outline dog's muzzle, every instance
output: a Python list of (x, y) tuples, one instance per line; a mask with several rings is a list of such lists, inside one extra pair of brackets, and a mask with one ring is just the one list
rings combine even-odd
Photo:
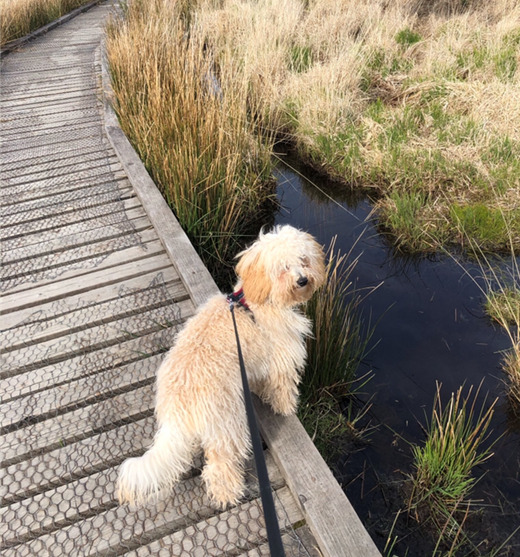
[(297, 284), (299, 287), (303, 287), (307, 285), (308, 283), (308, 278), (304, 276), (302, 276), (297, 280)]

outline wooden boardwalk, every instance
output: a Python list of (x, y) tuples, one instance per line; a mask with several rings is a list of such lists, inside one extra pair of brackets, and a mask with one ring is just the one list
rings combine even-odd
[[(101, 52), (102, 26), (111, 6), (102, 3), (4, 57), (2, 64), (1, 114), (2, 122), (0, 229), (2, 264), (0, 407), (1, 505), (0, 516), (1, 556), (20, 556), (181, 555), (269, 555), (254, 475), (250, 472), (248, 497), (238, 506), (221, 513), (210, 506), (197, 468), (170, 495), (139, 509), (118, 505), (114, 494), (118, 466), (127, 457), (141, 454), (154, 435), (153, 386), (155, 371), (177, 328), (216, 287), (132, 150), (103, 98)], [(296, 419), (277, 419), (258, 403), (268, 463), (287, 555), (374, 556), (379, 554), (341, 490)]]

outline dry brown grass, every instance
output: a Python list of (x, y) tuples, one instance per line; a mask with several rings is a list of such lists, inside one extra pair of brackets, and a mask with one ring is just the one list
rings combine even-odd
[(134, 0), (128, 7), (126, 18), (114, 21), (108, 27), (107, 52), (116, 99), (115, 104), (122, 126), (187, 233), (193, 240), (210, 269), (216, 274), (222, 262), (229, 262), (238, 250), (237, 243), (261, 215), (262, 205), (272, 194), (270, 179), (270, 150), (263, 139), (254, 134), (254, 123), (249, 119), (243, 81), (231, 64), (216, 74), (212, 56), (205, 46), (204, 38), (183, 2), (174, 0)]
[(2, 46), (9, 41), (22, 37), (40, 27), (57, 19), (91, 0), (0, 0), (0, 43)]
[[(232, 63), (248, 84), (248, 94), (264, 126), (292, 141), (302, 157), (317, 169), (344, 183), (376, 190), (381, 197), (380, 218), (395, 236), (404, 237), (387, 216), (396, 206), (389, 202), (389, 194), (404, 196), (422, 193), (422, 214), (434, 216), (427, 233), (416, 243), (422, 249), (446, 242), (464, 241), (462, 230), (485, 248), (500, 249), (509, 244), (507, 238), (498, 239), (486, 232), (487, 220), (494, 220), (500, 208), (514, 227), (515, 247), (520, 248), (520, 205), (518, 196), (520, 176), (520, 4), (513, 0), (484, 1), (442, 0), (432, 1), (408, 0), (361, 2), (357, 0), (294, 0), (249, 2), (200, 0), (194, 10), (194, 17), (221, 69)], [(489, 218), (475, 221), (473, 206), (484, 204), (490, 209)], [(453, 214), (452, 206), (463, 208)], [(402, 245), (413, 249), (413, 243)]]

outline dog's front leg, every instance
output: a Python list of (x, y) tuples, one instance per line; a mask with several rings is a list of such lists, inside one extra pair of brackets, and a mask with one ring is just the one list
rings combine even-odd
[(262, 400), (270, 405), (275, 413), (288, 416), (296, 413), (298, 402), (298, 385), (300, 381), (300, 373), (303, 368), (305, 356), (300, 350), (296, 351), (294, 357), (287, 357), (287, 349), (278, 356), (273, 352), (270, 364), (268, 375), (264, 380), (255, 385), (255, 392)]

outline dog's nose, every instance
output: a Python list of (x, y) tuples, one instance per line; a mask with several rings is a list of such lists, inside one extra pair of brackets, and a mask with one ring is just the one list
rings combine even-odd
[(302, 287), (306, 285), (308, 282), (308, 278), (304, 276), (301, 276), (297, 281), (298, 286)]

